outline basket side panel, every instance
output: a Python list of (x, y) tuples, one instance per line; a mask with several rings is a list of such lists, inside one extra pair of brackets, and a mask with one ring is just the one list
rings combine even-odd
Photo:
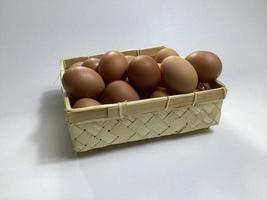
[(121, 119), (100, 121), (96, 122), (77, 123), (69, 124), (70, 133), (75, 152), (81, 152), (116, 144), (129, 142), (164, 136), (176, 134), (181, 134), (209, 127), (219, 123), (222, 100), (199, 104), (192, 106), (188, 106), (176, 108), (169, 110), (165, 110), (158, 112), (154, 112), (143, 114), (135, 115)]

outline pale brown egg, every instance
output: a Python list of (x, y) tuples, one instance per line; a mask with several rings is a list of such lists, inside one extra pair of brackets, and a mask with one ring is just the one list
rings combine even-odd
[(179, 56), (179, 54), (173, 49), (169, 48), (166, 48), (162, 49), (156, 53), (155, 58), (158, 63), (160, 63), (166, 58), (170, 56)]
[(107, 84), (115, 80), (119, 80), (125, 78), (125, 73), (127, 69), (128, 65), (128, 61), (127, 60), (123, 54), (117, 51), (109, 51), (101, 57), (98, 67), (98, 71), (99, 73)]
[(178, 93), (188, 93), (193, 92), (196, 88), (198, 83), (198, 79), (197, 74), (193, 66), (186, 60), (180, 57), (176, 56), (171, 56), (163, 60), (161, 66), (162, 78), (167, 89), (173, 92)]
[(186, 57), (186, 61), (187, 59), (193, 66), (197, 72), (199, 81), (204, 83), (216, 80), (217, 78), (221, 73), (222, 69), (222, 65), (221, 61), (218, 56), (211, 52), (207, 51), (195, 51)]
[(103, 93), (100, 101), (104, 103), (114, 103), (126, 101), (131, 101), (140, 99), (139, 95), (138, 94), (134, 88), (126, 82), (121, 80), (117, 80), (108, 84)]
[(130, 63), (128, 67), (127, 73), (130, 84), (132, 85), (139, 90), (147, 92), (152, 91), (159, 85), (161, 78), (160, 68), (159, 67), (155, 60), (153, 59), (149, 56), (145, 55), (141, 55), (134, 58)]
[(161, 97), (168, 96), (169, 94), (166, 88), (160, 87), (158, 87), (151, 95), (150, 97), (152, 98)]
[(128, 55), (127, 55), (125, 56), (129, 64), (136, 56)]
[(77, 62), (73, 64), (67, 69), (70, 69), (71, 67), (82, 66), (83, 64), (83, 62)]
[(82, 66), (84, 66), (92, 69), (96, 71), (97, 71), (97, 70), (99, 63), (100, 59), (98, 58), (89, 58), (83, 62)]
[(76, 66), (65, 71), (65, 72), (62, 79), (62, 83), (64, 88), (69, 94), (75, 98), (86, 98), (84, 97), (91, 98), (97, 98), (98, 95), (104, 90), (105, 86), (104, 82), (100, 75), (98, 73), (91, 69), (86, 67), (80, 66)]
[(75, 108), (80, 108), (93, 106), (98, 105), (99, 105), (101, 104), (97, 101), (93, 99), (89, 98), (84, 98), (77, 100), (72, 107)]

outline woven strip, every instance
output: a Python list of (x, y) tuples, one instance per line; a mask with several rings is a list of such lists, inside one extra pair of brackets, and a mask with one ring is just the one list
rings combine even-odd
[(214, 102), (211, 102), (203, 104), (197, 104), (192, 106), (168, 109), (158, 112), (149, 113), (132, 116), (128, 116), (121, 119), (110, 120), (94, 122), (82, 122), (73, 124), (69, 124), (70, 133), (75, 152), (82, 152), (115, 144), (125, 143), (129, 142), (164, 136), (175, 134), (181, 134), (200, 129), (207, 128), (218, 123), (220, 118), (220, 112), (222, 104), (222, 100)]

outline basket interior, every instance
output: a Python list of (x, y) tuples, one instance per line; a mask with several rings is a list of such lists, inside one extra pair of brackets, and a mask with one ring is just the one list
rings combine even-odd
[[(180, 103), (183, 102), (189, 101), (194, 101), (195, 95), (200, 95), (200, 103), (202, 101), (218, 99), (224, 99), (226, 92), (226, 88), (222, 83), (218, 81), (210, 82), (210, 89), (202, 91), (197, 91), (192, 93), (186, 94), (173, 95), (168, 97), (152, 98), (147, 99), (143, 99), (135, 101), (127, 102), (128, 110), (131, 109), (131, 105), (135, 110), (135, 106), (140, 107), (144, 105), (148, 105), (146, 108), (150, 106), (151, 110), (157, 110), (156, 106), (160, 107), (164, 107), (167, 101), (170, 97), (174, 97), (173, 106), (176, 102), (176, 104), (187, 105), (184, 103)], [(66, 110), (69, 113), (80, 113), (80, 115), (88, 115), (88, 113), (91, 115), (98, 114), (101, 112), (105, 113), (113, 109), (117, 111), (117, 107), (118, 109), (120, 103), (112, 104), (106, 104), (88, 107), (86, 108), (72, 109), (71, 105), (71, 101), (67, 95), (63, 87), (62, 88), (62, 93), (63, 93)], [(121, 51), (125, 55), (135, 55), (133, 56), (142, 55), (148, 55), (153, 57), (158, 51), (165, 48), (163, 45), (159, 47), (144, 49), (133, 50)], [(103, 54), (91, 56), (86, 56), (67, 59), (61, 61), (61, 79), (66, 69), (76, 62), (84, 61), (90, 57), (95, 57), (100, 58)], [(107, 110), (105, 112), (102, 110)], [(105, 115), (102, 113), (103, 117)], [(152, 105), (155, 104), (155, 106)]]

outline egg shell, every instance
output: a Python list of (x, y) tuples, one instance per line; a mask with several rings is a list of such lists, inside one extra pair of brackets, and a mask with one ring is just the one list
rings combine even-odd
[(127, 69), (128, 65), (128, 61), (127, 60), (123, 54), (117, 51), (109, 51), (101, 57), (98, 67), (98, 71), (99, 73), (107, 84), (115, 80), (119, 80), (125, 78), (125, 73)]
[(135, 57), (130, 63), (128, 67), (127, 73), (130, 84), (134, 86), (136, 88), (141, 91), (147, 92), (152, 91), (159, 85), (161, 78), (160, 68), (159, 67), (155, 60), (149, 56), (145, 55), (142, 55)]
[(201, 91), (206, 90), (208, 90), (212, 88), (210, 83), (200, 83), (202, 82), (198, 83), (197, 90)]
[(71, 95), (70, 93), (66, 92), (66, 96), (68, 96), (71, 106), (72, 104), (72, 107), (74, 103), (78, 100), (80, 99), (78, 98), (76, 98), (72, 96)]
[(162, 78), (167, 89), (173, 92), (178, 93), (188, 93), (193, 92), (196, 88), (198, 83), (198, 79), (197, 74), (193, 66), (186, 60), (180, 57), (174, 56), (170, 56), (164, 60), (161, 65)]
[(136, 90), (138, 93), (140, 97), (140, 99), (145, 99), (150, 98), (152, 91), (144, 91)]
[(169, 48), (165, 48), (163, 49), (162, 49), (156, 53), (155, 58), (155, 60), (159, 63), (160, 63), (166, 58), (170, 56), (179, 56), (179, 54), (173, 49)]
[(221, 73), (222, 69), (222, 63), (218, 56), (215, 54), (211, 52), (207, 51), (195, 51), (186, 57), (186, 61), (187, 59), (193, 66), (197, 72), (199, 80), (199, 81), (203, 83), (213, 81), (217, 79)]
[(98, 105), (99, 105), (101, 104), (97, 101), (93, 99), (89, 98), (83, 98), (78, 100), (74, 103), (73, 108), (80, 108), (93, 106)]
[(128, 55), (127, 55), (125, 56), (129, 64), (136, 56)]
[[(163, 83), (162, 76), (159, 84), (159, 87), (165, 87), (164, 82)], [(157, 63), (160, 69), (161, 71), (161, 63)]]
[(169, 96), (169, 94), (166, 88), (162, 87), (158, 87), (151, 95), (150, 97), (153, 98), (160, 97)]
[(83, 64), (83, 62), (77, 62), (73, 64), (67, 69), (73, 68), (71, 67), (82, 66)]
[(84, 97), (91, 98), (97, 98), (98, 95), (104, 90), (105, 86), (104, 82), (100, 75), (98, 73), (91, 69), (86, 67), (80, 66), (76, 66), (65, 71), (65, 72), (62, 78), (62, 83), (65, 90), (74, 98), (86, 98)]
[[(127, 55), (125, 56), (126, 60), (127, 58), (128, 64), (137, 56)], [(128, 76), (127, 71), (126, 69), (125, 75), (126, 79)]]
[(92, 69), (96, 71), (97, 71), (97, 70), (99, 63), (100, 59), (98, 58), (89, 58), (83, 62), (82, 66), (84, 66)]
[(134, 88), (126, 82), (121, 80), (117, 80), (108, 84), (103, 93), (100, 101), (103, 103), (114, 103), (126, 101), (131, 101), (140, 99), (139, 95), (138, 94)]

